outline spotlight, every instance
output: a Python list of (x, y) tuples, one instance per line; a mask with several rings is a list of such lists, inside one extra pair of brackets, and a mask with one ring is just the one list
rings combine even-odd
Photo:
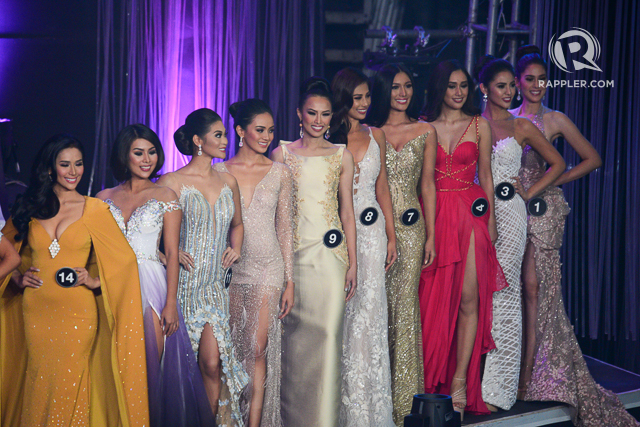
[(437, 394), (416, 394), (413, 399), (411, 413), (404, 418), (404, 427), (461, 427), (460, 413), (454, 411), (451, 397), (447, 395)]

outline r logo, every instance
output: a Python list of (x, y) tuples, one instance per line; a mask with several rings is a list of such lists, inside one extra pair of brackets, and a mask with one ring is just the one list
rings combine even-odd
[[(585, 30), (574, 26), (573, 29), (565, 32), (556, 39), (555, 33), (552, 37), (548, 46), (548, 51), (551, 59), (554, 64), (564, 71), (570, 73), (586, 68), (596, 71), (603, 71), (594, 63), (599, 59), (601, 47), (598, 41), (595, 37)], [(564, 46), (566, 45), (570, 54), (578, 52), (582, 49), (582, 44), (576, 41), (568, 42), (565, 39), (571, 37), (581, 37), (586, 43), (586, 52), (581, 56), (583, 61), (572, 59), (572, 66), (570, 67), (565, 56)], [(569, 68), (574, 68), (571, 72)]]

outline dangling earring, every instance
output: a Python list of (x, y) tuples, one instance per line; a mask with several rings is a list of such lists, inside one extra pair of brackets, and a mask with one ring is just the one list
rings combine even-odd
[(300, 122), (300, 138), (303, 138), (304, 136), (303, 128), (302, 126), (302, 122)]
[(483, 95), (483, 103), (486, 103), (488, 98), (488, 96), (485, 92)]
[(241, 135), (239, 142), (239, 147), (242, 147), (243, 145), (243, 138)]
[(520, 90), (516, 91), (518, 92), (517, 99), (519, 102), (521, 99), (521, 97)]
[(325, 133), (324, 138), (327, 140), (329, 140), (331, 134), (330, 133), (330, 132), (328, 128), (327, 131)]
[(52, 174), (49, 174), (49, 178), (50, 182), (53, 182), (53, 179)]
[(198, 151), (197, 155), (200, 156), (202, 155), (202, 147), (200, 144), (198, 147)]

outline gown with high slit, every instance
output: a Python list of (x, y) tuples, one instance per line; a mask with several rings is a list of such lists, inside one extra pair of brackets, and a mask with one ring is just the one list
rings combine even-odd
[(202, 333), (206, 324), (210, 325), (217, 343), (220, 355), (222, 387), (219, 400), (217, 423), (231, 427), (244, 425), (240, 410), (240, 396), (249, 379), (235, 353), (231, 336), (229, 305), (229, 295), (224, 283), (224, 270), (222, 266), (222, 255), (227, 246), (229, 228), (235, 209), (232, 190), (225, 184), (213, 206), (196, 187), (182, 185), (179, 198), (183, 213), (181, 228), (180, 249), (190, 254), (194, 261), (195, 266), (189, 271), (181, 268), (179, 277), (178, 296), (193, 351), (197, 354)]
[[(481, 356), (495, 347), (491, 334), (492, 305), (493, 293), (508, 286), (498, 262), (488, 231), (489, 214), (487, 196), (482, 188), (474, 182), (479, 154), (478, 115), (472, 120), (450, 154), (438, 143), (435, 172), (436, 193), (437, 191), (435, 246), (437, 256), (434, 263), (422, 271), (419, 291), (422, 326), (425, 392), (430, 393), (450, 394), (450, 387), (457, 364), (457, 322), (468, 255), (473, 238), (478, 291), (478, 323), (472, 352), (466, 376), (467, 392), (467, 405), (465, 411), (476, 414), (489, 414), (482, 400), (480, 383), (481, 371)], [(474, 215), (474, 202), (484, 198), (484, 214), (480, 216)], [(468, 132), (473, 126), (475, 138), (464, 140)]]
[(178, 200), (166, 203), (152, 198), (134, 210), (126, 222), (121, 210), (111, 199), (104, 200), (109, 206), (112, 214), (136, 255), (140, 280), (145, 333), (145, 342), (147, 357), (147, 375), (149, 390), (150, 426), (187, 427), (198, 425), (213, 425), (213, 417), (197, 361), (186, 330), (180, 306), (178, 304), (178, 330), (170, 336), (165, 337), (163, 354), (159, 355), (156, 339), (155, 324), (160, 319), (167, 300), (167, 285), (166, 272), (158, 256), (158, 252), (165, 213), (181, 209)]

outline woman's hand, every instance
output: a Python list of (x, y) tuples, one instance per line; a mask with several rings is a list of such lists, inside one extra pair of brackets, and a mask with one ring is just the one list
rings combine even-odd
[(180, 264), (186, 271), (191, 272), (191, 268), (195, 268), (195, 263), (192, 257), (189, 253), (180, 250), (178, 251), (179, 257), (179, 262)]
[(294, 305), (294, 286), (295, 286), (293, 282), (287, 282), (286, 287), (282, 294), (280, 304), (280, 313), (278, 318), (282, 319), (289, 314)]
[(520, 177), (513, 177), (511, 178), (515, 181), (513, 185), (514, 185), (517, 194), (519, 194), (525, 202), (528, 202), (531, 198), (528, 193), (524, 188), (519, 178)]
[(177, 307), (177, 302), (168, 300), (161, 314), (161, 324), (163, 327), (164, 333), (166, 336), (170, 336), (178, 330), (179, 322)]
[(387, 253), (385, 271), (386, 272), (388, 271), (397, 259), (398, 255), (397, 252), (396, 241), (394, 240), (388, 240), (387, 247)]
[(74, 269), (78, 275), (78, 279), (74, 287), (83, 285), (90, 289), (94, 290), (95, 289), (100, 288), (101, 284), (99, 278), (93, 278), (89, 275), (88, 271), (84, 268), (79, 267)]
[(348, 270), (345, 276), (345, 292), (347, 292), (346, 301), (349, 301), (354, 295), (356, 290), (357, 284), (357, 269), (356, 265), (352, 265)]
[(240, 258), (239, 254), (231, 247), (227, 247), (227, 249), (223, 252), (222, 259), (222, 265), (225, 269), (229, 267), (234, 263)]
[(30, 267), (27, 271), (16, 280), (18, 287), (22, 289), (28, 287), (34, 288), (38, 288), (44, 283), (35, 273), (39, 272), (40, 270), (34, 267)]
[(434, 238), (428, 238), (425, 244), (425, 248), (423, 269), (431, 265), (435, 259), (436, 255)]

